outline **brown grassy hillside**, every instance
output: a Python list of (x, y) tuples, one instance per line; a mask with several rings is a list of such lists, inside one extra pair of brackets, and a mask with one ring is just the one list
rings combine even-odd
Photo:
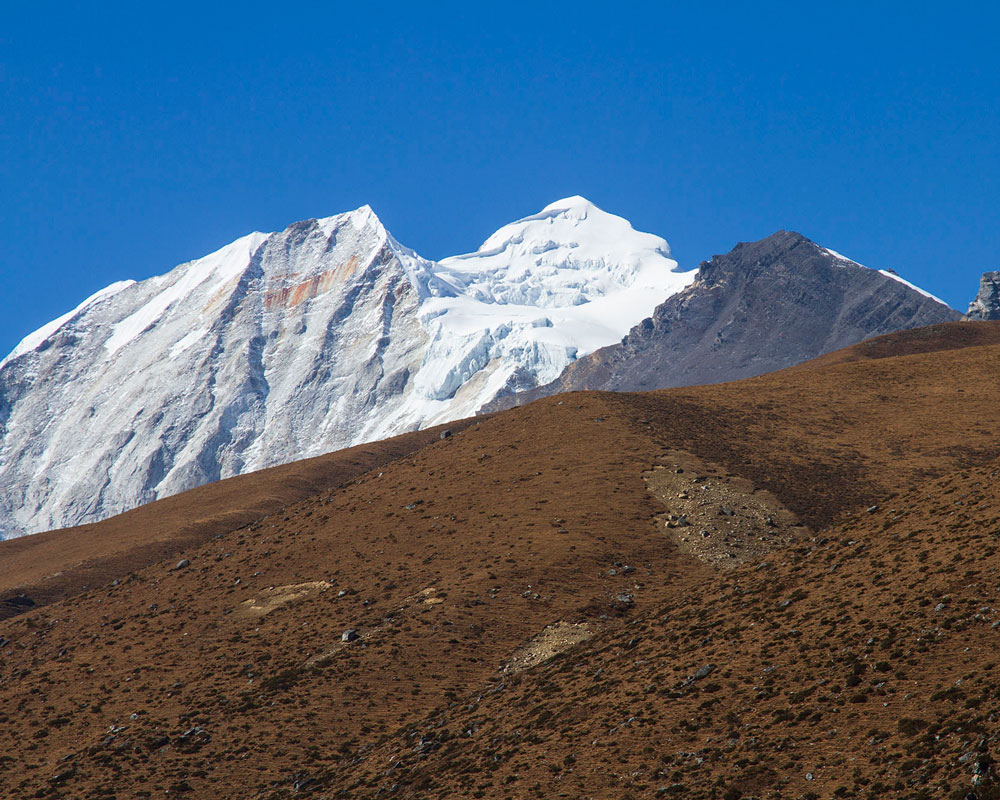
[(444, 430), (462, 430), (470, 421), (457, 422), (337, 452), (228, 479), (144, 505), (104, 521), (0, 542), (0, 618), (17, 615), (27, 608), (44, 605), (72, 595), (91, 586), (103, 585), (132, 570), (155, 563), (283, 508), (287, 504), (343, 484), (364, 473), (436, 441)]
[[(793, 797), (964, 796), (978, 768), (988, 789), (997, 709), (994, 660), (1000, 499), (996, 491), (1000, 346), (971, 346), (815, 366), (732, 384), (633, 395), (571, 393), (497, 415), (301, 499), (231, 531), (217, 531), (163, 561), (125, 563), (113, 580), (0, 623), (0, 796), (35, 797)], [(214, 487), (204, 487), (189, 513), (204, 516)], [(59, 561), (40, 549), (35, 569), (58, 571)]]

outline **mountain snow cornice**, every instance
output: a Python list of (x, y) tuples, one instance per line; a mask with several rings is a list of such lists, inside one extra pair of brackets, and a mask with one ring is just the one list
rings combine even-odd
[(499, 396), (553, 381), (573, 359), (617, 341), (665, 299), (689, 285), (696, 272), (679, 272), (663, 238), (635, 231), (625, 219), (604, 212), (583, 198), (572, 196), (498, 230), (477, 252), (432, 263), (394, 241), (370, 208), (294, 224), (277, 234), (252, 233), (212, 254), (145, 281), (115, 283), (24, 339), (0, 365), (0, 534), (6, 537), (93, 521), (200, 484), (469, 415)]

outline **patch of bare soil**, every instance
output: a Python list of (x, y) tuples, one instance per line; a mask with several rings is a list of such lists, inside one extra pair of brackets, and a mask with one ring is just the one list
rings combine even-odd
[(513, 674), (545, 662), (559, 654), (593, 637), (593, 626), (588, 623), (572, 623), (561, 621), (548, 626), (512, 655), (509, 661), (501, 667), (501, 672)]
[(266, 588), (257, 596), (243, 601), (237, 609), (238, 616), (244, 616), (254, 618), (263, 616), (283, 606), (303, 599), (313, 594), (325, 592), (331, 588), (331, 583), (320, 581), (310, 581), (280, 586)]
[(708, 465), (690, 454), (672, 450), (660, 458), (661, 463), (643, 475), (649, 490), (668, 510), (660, 516), (661, 523), (681, 552), (691, 555), (716, 567), (731, 568), (748, 563), (760, 564), (772, 553), (807, 538), (811, 532), (770, 492), (761, 489), (746, 479), (729, 473), (720, 467)]

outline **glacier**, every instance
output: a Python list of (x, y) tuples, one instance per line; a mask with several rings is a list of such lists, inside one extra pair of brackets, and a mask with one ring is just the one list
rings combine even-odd
[(501, 228), (472, 253), (430, 262), (395, 240), (368, 205), (344, 214), (298, 222), (277, 233), (254, 232), (209, 255), (147, 280), (117, 282), (22, 340), (0, 365), (0, 539), (94, 521), (201, 484), (471, 415), (496, 398), (553, 381), (571, 361), (618, 340), (665, 299), (690, 285), (697, 271), (680, 272), (664, 239), (634, 230), (626, 220), (602, 210), (582, 197), (569, 197)]

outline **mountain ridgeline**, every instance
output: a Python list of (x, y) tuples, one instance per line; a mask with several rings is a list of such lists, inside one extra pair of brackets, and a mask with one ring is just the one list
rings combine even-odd
[(585, 388), (632, 390), (726, 381), (785, 367), (879, 334), (958, 319), (959, 313), (886, 271), (867, 269), (794, 233), (780, 232), (682, 273), (664, 241), (576, 196), (499, 229), (476, 252), (432, 262), (396, 242), (368, 206), (336, 216), (299, 222), (276, 234), (252, 233), (212, 254), (145, 281), (116, 283), (24, 339), (0, 365), (0, 539), (91, 522), (205, 483), (428, 427), (560, 391)]
[(253, 233), (205, 257), (148, 280), (114, 284), (28, 337), (0, 364), (0, 538), (88, 523), (205, 483), (470, 416), (498, 394), (551, 381), (577, 356), (618, 340), (665, 297), (684, 287), (695, 274), (679, 272), (663, 238), (633, 230), (626, 220), (604, 212), (584, 199), (572, 196), (499, 230), (477, 252), (432, 263), (395, 241), (370, 208), (294, 224), (278, 234)]
[(780, 231), (764, 239), (738, 245), (730, 252), (702, 263), (692, 284), (660, 304), (652, 315), (633, 328), (621, 342), (598, 350), (572, 363), (556, 381), (513, 397), (502, 398), (490, 405), (491, 411), (562, 392), (587, 389), (635, 391), (737, 380), (784, 368), (878, 335), (960, 319), (960, 313), (887, 271), (866, 268), (793, 232)]

